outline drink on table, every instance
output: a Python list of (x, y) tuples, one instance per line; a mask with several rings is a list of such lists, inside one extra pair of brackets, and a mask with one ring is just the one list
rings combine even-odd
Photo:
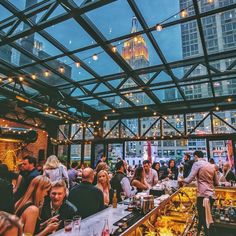
[(112, 204), (113, 208), (117, 208), (117, 193), (115, 189), (114, 191), (114, 196), (113, 194)]

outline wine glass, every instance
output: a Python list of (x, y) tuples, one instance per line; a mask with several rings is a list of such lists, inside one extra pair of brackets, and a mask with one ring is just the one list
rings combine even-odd
[(125, 192), (120, 192), (120, 196), (122, 201), (124, 201), (126, 196)]

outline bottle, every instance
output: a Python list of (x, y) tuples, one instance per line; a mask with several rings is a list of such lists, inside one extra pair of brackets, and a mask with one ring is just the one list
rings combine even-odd
[(109, 236), (110, 234), (109, 230), (108, 219), (105, 219), (105, 221), (101, 236)]
[(113, 208), (117, 208), (117, 193), (115, 189), (114, 191), (114, 196), (113, 194), (112, 204)]

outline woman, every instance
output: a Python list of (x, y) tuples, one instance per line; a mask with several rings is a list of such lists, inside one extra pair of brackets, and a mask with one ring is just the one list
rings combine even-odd
[(56, 181), (63, 180), (66, 182), (68, 188), (69, 183), (69, 179), (68, 174), (64, 166), (63, 166), (55, 155), (50, 155), (52, 156), (49, 156), (45, 164), (43, 169), (44, 169), (43, 175), (47, 176), (52, 182)]
[(145, 180), (144, 175), (143, 168), (141, 167), (139, 167), (135, 169), (134, 176), (132, 180), (131, 181), (131, 186), (132, 186), (136, 187), (138, 192), (142, 192), (143, 190), (147, 190), (151, 188)]
[(95, 170), (95, 174), (93, 184), (96, 185), (97, 183), (97, 176), (100, 171), (103, 170), (107, 172), (108, 172), (108, 166), (106, 162), (100, 162), (97, 166)]
[(0, 211), (0, 235), (3, 236), (22, 236), (22, 225), (19, 218), (14, 215), (12, 215), (6, 212)]
[(175, 161), (174, 159), (170, 159), (169, 162), (168, 167), (169, 167), (168, 171), (169, 173), (168, 175), (169, 179), (176, 180), (177, 180), (178, 176), (178, 167), (177, 169)]
[[(23, 224), (23, 232), (35, 235), (35, 232), (39, 232), (39, 218), (40, 212), (44, 199), (45, 196), (47, 196), (51, 188), (51, 183), (49, 179), (45, 176), (36, 176), (31, 182), (24, 196), (17, 201), (15, 205), (15, 214), (19, 217), (20, 217)], [(54, 224), (48, 224), (45, 229), (41, 232), (36, 235), (38, 236), (43, 236), (48, 234), (52, 232), (57, 229), (58, 225), (57, 223), (52, 223)]]
[(108, 206), (108, 205), (112, 203), (113, 193), (113, 189), (111, 189), (109, 177), (108, 172), (104, 170), (100, 170), (98, 174), (97, 175), (97, 183), (96, 187), (100, 189), (103, 193), (104, 199), (104, 205)]
[(158, 178), (159, 181), (160, 179), (160, 163), (158, 162), (154, 162), (152, 165), (152, 169), (153, 169), (157, 172)]

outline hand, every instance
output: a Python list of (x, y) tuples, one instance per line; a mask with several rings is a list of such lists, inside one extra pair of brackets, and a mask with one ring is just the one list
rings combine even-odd
[(47, 233), (51, 233), (57, 230), (59, 226), (60, 222), (59, 220), (59, 222), (49, 223), (45, 229)]
[(47, 224), (54, 223), (59, 221), (58, 216), (59, 218), (59, 214), (57, 215), (52, 217), (48, 220)]
[(183, 179), (178, 179), (178, 185), (181, 187), (183, 187)]

